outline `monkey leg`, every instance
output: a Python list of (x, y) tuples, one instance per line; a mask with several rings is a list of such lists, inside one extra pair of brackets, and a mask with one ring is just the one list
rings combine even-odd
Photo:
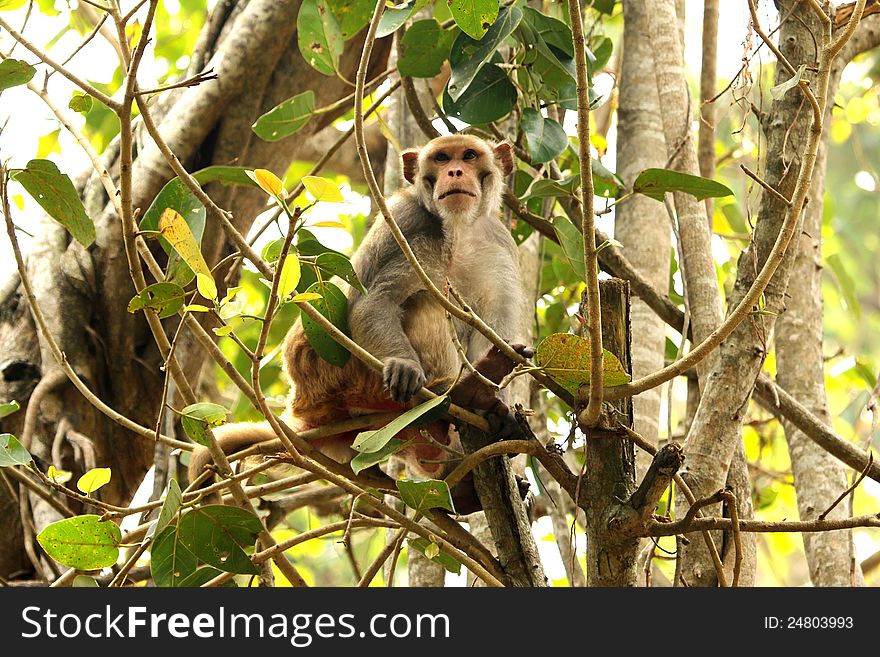
[[(512, 412), (496, 390), (488, 386), (471, 372), (468, 372), (451, 392), (451, 401), (460, 406), (474, 409), (486, 418), (490, 425), (490, 433), (498, 439), (522, 438), (524, 435)], [(516, 365), (499, 348), (493, 346), (474, 366), (477, 372), (494, 383), (499, 383)], [(512, 348), (527, 359), (534, 355), (534, 350), (530, 347), (520, 344), (511, 344)]]

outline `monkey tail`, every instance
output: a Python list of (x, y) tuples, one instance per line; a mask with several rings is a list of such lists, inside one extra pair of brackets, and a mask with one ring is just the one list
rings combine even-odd
[[(262, 422), (248, 422), (223, 425), (214, 429), (214, 435), (221, 449), (228, 455), (257, 444), (278, 438), (267, 420)], [(190, 481), (194, 481), (213, 460), (208, 447), (198, 446), (192, 452), (188, 469)], [(278, 452), (278, 447), (267, 444), (265, 454), (272, 454)]]

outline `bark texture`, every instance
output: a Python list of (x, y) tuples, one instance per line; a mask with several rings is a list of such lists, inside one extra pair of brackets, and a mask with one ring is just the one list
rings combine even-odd
[[(588, 586), (636, 586), (636, 568), (639, 540), (629, 537), (622, 539), (610, 530), (619, 513), (622, 501), (630, 499), (635, 488), (635, 460), (633, 443), (626, 439), (620, 427), (632, 425), (632, 405), (629, 398), (611, 402), (609, 411), (603, 411), (599, 424), (586, 436), (584, 490), (589, 503), (586, 521), (587, 559), (586, 581)], [(616, 355), (627, 372), (630, 367), (630, 295), (628, 283), (619, 279), (600, 281), (601, 327), (603, 348)], [(582, 312), (585, 312), (586, 298), (581, 299)]]
[[(651, 10), (646, 12), (649, 41), (653, 54), (655, 78), (660, 102), (667, 157), (671, 168), (693, 175), (699, 175), (696, 147), (691, 136), (691, 119), (692, 105), (684, 71), (682, 45), (673, 0), (660, 0), (652, 5)], [(674, 198), (682, 258), (681, 265), (685, 281), (687, 305), (690, 312), (694, 342), (702, 342), (721, 321), (722, 312), (711, 248), (711, 239), (704, 205), (688, 194), (675, 193)], [(708, 358), (697, 366), (702, 387), (711, 362)]]
[[(623, 0), (624, 24), (617, 130), (617, 172), (629, 190), (640, 172), (649, 168), (662, 168), (666, 162), (666, 147), (650, 43), (647, 37), (647, 13), (649, 9), (643, 2)], [(671, 241), (671, 232), (667, 214), (662, 204), (645, 196), (638, 195), (621, 204), (615, 211), (615, 236), (625, 247), (626, 257), (660, 295), (665, 296), (668, 290)], [(665, 323), (639, 298), (634, 298), (631, 305), (632, 347), (632, 377), (637, 379), (662, 368), (664, 363)], [(661, 388), (654, 388), (633, 398), (634, 429), (653, 444), (658, 442)]]

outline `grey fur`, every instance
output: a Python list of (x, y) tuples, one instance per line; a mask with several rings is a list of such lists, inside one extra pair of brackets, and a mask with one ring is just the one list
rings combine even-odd
[[(417, 258), (435, 285), (443, 291), (448, 280), (482, 319), (506, 340), (517, 341), (518, 314), (522, 295), (515, 244), (509, 232), (498, 219), (498, 211), (503, 182), (501, 169), (495, 160), (491, 145), (476, 139), (481, 159), (480, 203), (466, 212), (454, 213), (438, 209), (433, 193), (436, 179), (423, 173), (433, 170), (426, 160), (428, 148), (421, 150), (415, 185), (397, 193), (390, 201), (391, 212)], [(353, 339), (385, 363), (384, 381), (396, 402), (406, 402), (426, 381), (455, 378), (458, 367), (445, 316), (405, 257), (383, 218), (378, 216), (351, 262), (368, 291), (366, 295), (350, 290), (349, 322)], [(456, 331), (470, 361), (474, 362), (489, 349), (489, 341), (469, 326), (455, 320)], [(412, 345), (417, 340), (433, 347), (417, 350)]]

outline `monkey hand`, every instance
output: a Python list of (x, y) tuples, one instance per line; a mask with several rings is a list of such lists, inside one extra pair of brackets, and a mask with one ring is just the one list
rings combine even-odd
[(417, 391), (425, 385), (426, 377), (420, 364), (414, 360), (391, 357), (385, 363), (383, 369), (383, 382), (393, 401), (403, 404), (409, 401)]

